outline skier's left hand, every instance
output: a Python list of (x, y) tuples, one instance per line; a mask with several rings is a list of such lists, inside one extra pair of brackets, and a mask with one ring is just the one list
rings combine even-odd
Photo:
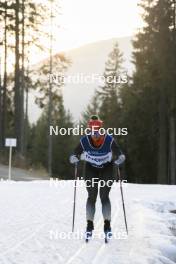
[(69, 159), (71, 164), (76, 164), (80, 161), (79, 160), (76, 156), (77, 155), (71, 155)]
[(126, 155), (122, 154), (118, 157), (118, 159), (113, 162), (118, 166), (122, 164), (125, 160), (125, 156)]

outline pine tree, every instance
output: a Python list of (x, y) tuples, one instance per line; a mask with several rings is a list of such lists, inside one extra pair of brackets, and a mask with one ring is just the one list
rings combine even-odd
[[(146, 0), (141, 2), (144, 11), (143, 14), (145, 25), (141, 31), (137, 34), (133, 43), (134, 49), (133, 58), (136, 69), (133, 75), (133, 83), (127, 90), (122, 92), (123, 109), (126, 111), (125, 117), (129, 127), (128, 148), (129, 157), (132, 165), (134, 174), (138, 179), (142, 176), (142, 182), (148, 182), (169, 183), (169, 155), (168, 151), (169, 135), (169, 123), (171, 112), (175, 111), (175, 96), (173, 91), (175, 90), (175, 59), (173, 59), (173, 53), (175, 53), (175, 44), (173, 40), (173, 16), (173, 2), (160, 0), (156, 1)], [(172, 146), (173, 152), (175, 152), (175, 147)], [(174, 131), (171, 138), (176, 138), (173, 135)], [(172, 131), (176, 130), (172, 127)], [(151, 166), (148, 165), (152, 162)], [(171, 124), (175, 124), (175, 121)]]
[[(3, 77), (1, 82), (0, 97), (0, 122), (1, 146), (4, 146), (4, 138), (6, 137), (9, 130), (8, 113), (9, 106), (7, 103), (10, 97), (11, 102), (10, 107), (13, 112), (13, 116), (12, 117), (14, 126), (12, 136), (17, 138), (17, 146), (18, 154), (22, 154), (24, 157), (26, 140), (25, 135), (27, 135), (25, 126), (26, 122), (25, 121), (27, 113), (24, 107), (24, 101), (30, 87), (31, 86), (26, 84), (26, 80), (33, 77), (27, 74), (27, 64), (33, 64), (31, 52), (41, 50), (47, 50), (47, 41), (41, 42), (41, 39), (46, 39), (49, 37), (48, 32), (46, 32), (43, 26), (43, 22), (47, 20), (49, 16), (49, 11), (48, 6), (50, 1), (49, 0), (44, 3), (42, 1), (37, 3), (33, 0), (16, 0), (10, 1), (2, 0), (0, 4), (0, 24), (3, 34), (3, 38), (2, 42), (3, 46), (4, 56), (1, 56), (4, 70)], [(11, 67), (15, 68), (13, 76), (6, 71)], [(55, 16), (58, 11), (57, 4), (52, 15)], [(9, 58), (15, 57), (15, 63), (13, 64)]]
[(99, 111), (99, 99), (97, 93), (97, 92), (96, 90), (91, 100), (86, 109), (82, 114), (81, 119), (81, 124), (85, 126), (86, 128), (87, 124), (87, 123), (90, 118), (90, 116), (96, 114), (94, 115), (98, 115)]
[(110, 53), (108, 57), (107, 61), (105, 65), (104, 78), (104, 86), (100, 87), (97, 93), (98, 98), (99, 102), (99, 114), (102, 119), (107, 127), (118, 128), (120, 125), (121, 108), (121, 104), (119, 96), (118, 97), (119, 90), (121, 86), (121, 81), (123, 81), (122, 76), (122, 64), (123, 60), (122, 58), (122, 54), (119, 49), (118, 44), (119, 43), (115, 43), (113, 49)]
[[(64, 135), (58, 134), (60, 135), (52, 135), (53, 139), (52, 157), (52, 171), (53, 177), (57, 177), (61, 179), (73, 179), (73, 172), (71, 167), (69, 163), (69, 156), (72, 151), (74, 143), (74, 139), (73, 135)], [(36, 164), (41, 165), (47, 170), (47, 164), (48, 156), (46, 151), (48, 146), (47, 140), (49, 132), (48, 129), (48, 117), (47, 104), (43, 112), (36, 125), (32, 129), (32, 134), (31, 132), (32, 139), (30, 140), (31, 144), (30, 149), (31, 156), (30, 157), (32, 164)], [(59, 96), (54, 96), (53, 100), (54, 100), (53, 106), (52, 117), (52, 126), (58, 126), (59, 128), (63, 128), (67, 129), (69, 127), (73, 127), (72, 117), (68, 111), (67, 113), (64, 107), (62, 95)]]

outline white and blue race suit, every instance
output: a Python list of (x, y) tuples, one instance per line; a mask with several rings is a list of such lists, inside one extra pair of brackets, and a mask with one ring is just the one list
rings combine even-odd
[(111, 146), (113, 141), (114, 141), (113, 137), (109, 135), (105, 135), (104, 141), (102, 145), (99, 147), (95, 147), (91, 144), (90, 139), (88, 136), (83, 136), (80, 140), (81, 145), (83, 150), (83, 152), (81, 155), (81, 159), (84, 160), (92, 165), (93, 167), (102, 168), (104, 164), (110, 163), (112, 160), (112, 151)]

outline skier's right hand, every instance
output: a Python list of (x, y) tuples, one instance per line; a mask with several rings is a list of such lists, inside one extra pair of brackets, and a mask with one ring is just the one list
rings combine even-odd
[(121, 154), (118, 158), (118, 159), (113, 162), (118, 166), (120, 166), (125, 160), (126, 159), (124, 154)]
[(71, 155), (69, 159), (69, 160), (71, 164), (75, 164), (79, 162), (79, 159), (75, 156), (77, 155)]

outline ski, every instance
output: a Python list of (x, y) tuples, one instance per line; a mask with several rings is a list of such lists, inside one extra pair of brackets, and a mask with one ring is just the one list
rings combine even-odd
[(92, 237), (92, 232), (86, 232), (85, 237), (85, 241), (87, 244)]
[(105, 244), (107, 244), (109, 242), (107, 237), (105, 237)]
[(86, 238), (85, 241), (87, 243), (88, 243), (90, 239)]
[(105, 243), (109, 243), (109, 241), (112, 237), (112, 233), (110, 232), (105, 232), (105, 238), (104, 239)]
[[(109, 242), (112, 237), (112, 235), (106, 234), (105, 235), (104, 240), (105, 244), (109, 243)], [(92, 238), (92, 236), (87, 235), (89, 236), (85, 237), (85, 242), (88, 243), (89, 243), (89, 242)]]

